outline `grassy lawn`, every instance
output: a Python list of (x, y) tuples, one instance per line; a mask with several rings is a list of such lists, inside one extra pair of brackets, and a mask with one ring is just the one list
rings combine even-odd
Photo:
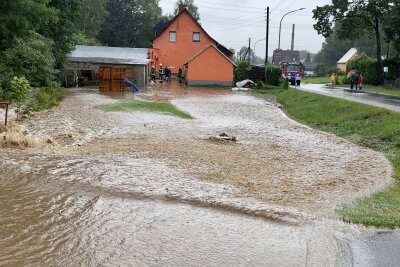
[(306, 77), (302, 78), (302, 83), (319, 84), (325, 84), (330, 83), (330, 76), (326, 76), (328, 77)]
[(141, 101), (137, 100), (135, 101), (122, 101), (118, 103), (109, 105), (105, 105), (99, 106), (99, 110), (100, 109), (106, 112), (116, 112), (131, 111), (144, 110), (148, 111), (164, 113), (170, 115), (176, 116), (185, 119), (193, 119), (193, 117), (188, 114), (183, 112), (179, 110), (173, 105), (169, 103), (161, 102), (157, 102)]
[[(326, 76), (324, 77), (306, 77), (302, 78), (302, 82), (304, 83), (315, 84), (329, 84), (331, 83), (330, 76)], [(342, 83), (344, 76), (337, 76), (337, 80), (336, 78), (337, 84), (342, 84)]]
[(364, 85), (366, 91), (367, 90), (373, 92), (386, 94), (391, 95), (395, 95), (400, 96), (400, 89), (391, 89), (385, 88), (381, 86)]
[(273, 92), (276, 96), (278, 102), (284, 106), (284, 111), (293, 119), (317, 129), (332, 133), (336, 135), (344, 138), (358, 145), (373, 149), (386, 155), (394, 167), (394, 176), (396, 183), (392, 188), (385, 192), (377, 193), (368, 198), (356, 200), (352, 205), (340, 207), (337, 211), (342, 217), (346, 221), (381, 227), (400, 227), (400, 114), (383, 109), (339, 99), (329, 97), (316, 94), (289, 89), (290, 90), (282, 90)]

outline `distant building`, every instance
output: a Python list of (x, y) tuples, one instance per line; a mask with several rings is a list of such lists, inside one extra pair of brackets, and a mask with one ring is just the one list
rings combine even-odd
[(276, 49), (275, 51), (274, 49), (273, 55), (272, 64), (276, 66), (279, 66), (279, 63), (283, 61), (296, 62), (300, 62), (300, 51), (296, 50), (290, 51), (292, 50), (288, 50)]
[(161, 63), (165, 67), (171, 67), (172, 73), (176, 74), (179, 68), (185, 65), (188, 69), (187, 70), (186, 80), (189, 85), (232, 85), (233, 79), (234, 63), (232, 62), (233, 54), (231, 51), (220, 44), (211, 37), (208, 34), (186, 8), (182, 3), (179, 7), (179, 13), (172, 20), (164, 19), (157, 24), (154, 29), (155, 33), (155, 37), (152, 42), (152, 47), (149, 52), (152, 65), (158, 70)]
[(355, 58), (358, 54), (358, 52), (356, 48), (351, 48), (337, 63), (337, 68), (342, 71), (345, 72), (346, 70), (347, 64), (350, 60)]
[(315, 71), (318, 65), (317, 63), (303, 63), (304, 69), (304, 75), (307, 76), (314, 76), (316, 75)]

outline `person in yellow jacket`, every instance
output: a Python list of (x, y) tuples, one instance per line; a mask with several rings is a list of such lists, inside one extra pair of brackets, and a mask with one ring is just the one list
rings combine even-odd
[(336, 84), (336, 74), (334, 73), (333, 72), (330, 78), (331, 82), (331, 88), (333, 89)]

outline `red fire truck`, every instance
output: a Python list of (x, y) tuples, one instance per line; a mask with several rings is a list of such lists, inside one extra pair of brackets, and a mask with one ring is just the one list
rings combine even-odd
[(288, 79), (291, 85), (295, 85), (300, 86), (301, 82), (302, 77), (303, 79), (304, 68), (303, 64), (301, 62), (297, 62), (281, 61), (279, 64), (282, 70), (282, 76), (284, 79)]

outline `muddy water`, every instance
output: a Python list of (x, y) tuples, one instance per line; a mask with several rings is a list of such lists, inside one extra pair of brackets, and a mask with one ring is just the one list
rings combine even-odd
[[(338, 222), (334, 217), (334, 209), (337, 205), (386, 187), (391, 183), (391, 167), (384, 157), (371, 151), (359, 148), (333, 136), (313, 131), (286, 118), (272, 103), (244, 94), (232, 94), (228, 91), (199, 88), (186, 89), (173, 84), (148, 89), (141, 95), (99, 95), (96, 90), (74, 90), (58, 109), (40, 115), (21, 127), (43, 145), (27, 151), (3, 151), (0, 171), (0, 265), (11, 266), (219, 266), (344, 266), (352, 264), (351, 248), (347, 245), (350, 241), (369, 236), (372, 231)], [(134, 98), (164, 101), (171, 101), (181, 109), (195, 116), (195, 120), (185, 120), (165, 115), (145, 112), (105, 113), (95, 108), (99, 105)], [(208, 139), (224, 131), (239, 138), (237, 143), (220, 143)], [(356, 159), (362, 157), (365, 164), (360, 165)]]

